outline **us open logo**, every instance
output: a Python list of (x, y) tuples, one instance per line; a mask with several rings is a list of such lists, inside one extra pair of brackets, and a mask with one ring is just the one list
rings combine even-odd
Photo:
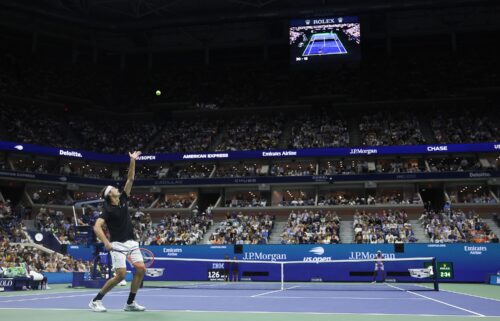
[(315, 247), (308, 251), (311, 253), (317, 255), (314, 257), (305, 257), (304, 256), (303, 261), (308, 262), (326, 262), (331, 261), (334, 259), (333, 258), (329, 256), (325, 257), (323, 256), (325, 252), (324, 248), (322, 247)]
[(323, 247), (315, 247), (310, 250), (309, 251), (309, 252), (319, 256), (323, 255), (324, 253), (325, 252)]

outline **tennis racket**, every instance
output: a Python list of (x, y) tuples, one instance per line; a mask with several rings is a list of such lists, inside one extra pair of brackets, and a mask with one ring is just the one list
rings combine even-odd
[(130, 265), (133, 266), (132, 255), (133, 252), (139, 250), (143, 258), (144, 263), (147, 268), (152, 266), (154, 262), (154, 254), (150, 250), (143, 248), (135, 248), (127, 250), (126, 250), (114, 248), (110, 251), (120, 253), (126, 256), (126, 258)]

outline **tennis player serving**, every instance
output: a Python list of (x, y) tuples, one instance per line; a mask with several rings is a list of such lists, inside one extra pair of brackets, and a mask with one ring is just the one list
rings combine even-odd
[[(112, 264), (116, 276), (108, 280), (93, 300), (89, 303), (89, 307), (96, 312), (105, 312), (106, 308), (102, 305), (102, 300), (106, 293), (107, 293), (124, 279), (126, 275), (126, 263), (127, 257), (126, 252), (130, 253), (130, 261), (134, 265), (136, 272), (131, 284), (131, 288), (127, 302), (124, 308), (125, 311), (145, 311), (145, 308), (139, 305), (135, 301), (135, 297), (145, 274), (146, 269), (142, 255), (139, 249), (139, 244), (134, 239), (132, 222), (128, 210), (127, 201), (131, 191), (135, 175), (135, 164), (136, 160), (142, 153), (138, 151), (134, 151), (133, 153), (129, 153), (130, 161), (127, 180), (122, 193), (116, 187), (110, 186), (106, 186), (102, 191), (102, 196), (104, 200), (102, 213), (95, 223), (94, 231), (99, 239), (103, 242), (106, 249), (111, 252)], [(103, 223), (106, 223), (110, 236), (110, 240), (108, 240), (103, 230)]]
[(377, 276), (379, 271), (381, 271), (382, 275), (382, 282), (385, 282), (385, 274), (384, 263), (383, 261), (384, 257), (381, 251), (379, 250), (378, 250), (376, 255), (376, 259), (372, 283), (376, 283)]

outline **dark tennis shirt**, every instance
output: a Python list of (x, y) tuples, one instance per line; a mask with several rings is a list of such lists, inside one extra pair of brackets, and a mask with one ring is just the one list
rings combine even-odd
[(131, 219), (128, 211), (128, 207), (127, 203), (128, 197), (126, 193), (122, 192), (120, 196), (120, 201), (119, 205), (111, 205), (107, 203), (104, 203), (103, 210), (100, 216), (100, 218), (104, 219), (105, 221), (111, 237), (110, 242), (125, 242), (129, 240), (134, 240), (133, 227)]

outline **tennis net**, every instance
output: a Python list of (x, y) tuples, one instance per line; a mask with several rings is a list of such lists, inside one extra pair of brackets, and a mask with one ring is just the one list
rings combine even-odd
[(155, 258), (155, 264), (147, 270), (144, 285), (148, 287), (162, 287), (188, 289), (195, 289), (204, 288), (211, 289), (262, 290), (321, 290), (344, 291), (427, 291), (439, 289), (438, 281), (436, 273), (436, 260), (432, 257), (371, 259), (350, 260), (308, 261), (274, 261), (222, 260), (187, 258), (162, 258)]

